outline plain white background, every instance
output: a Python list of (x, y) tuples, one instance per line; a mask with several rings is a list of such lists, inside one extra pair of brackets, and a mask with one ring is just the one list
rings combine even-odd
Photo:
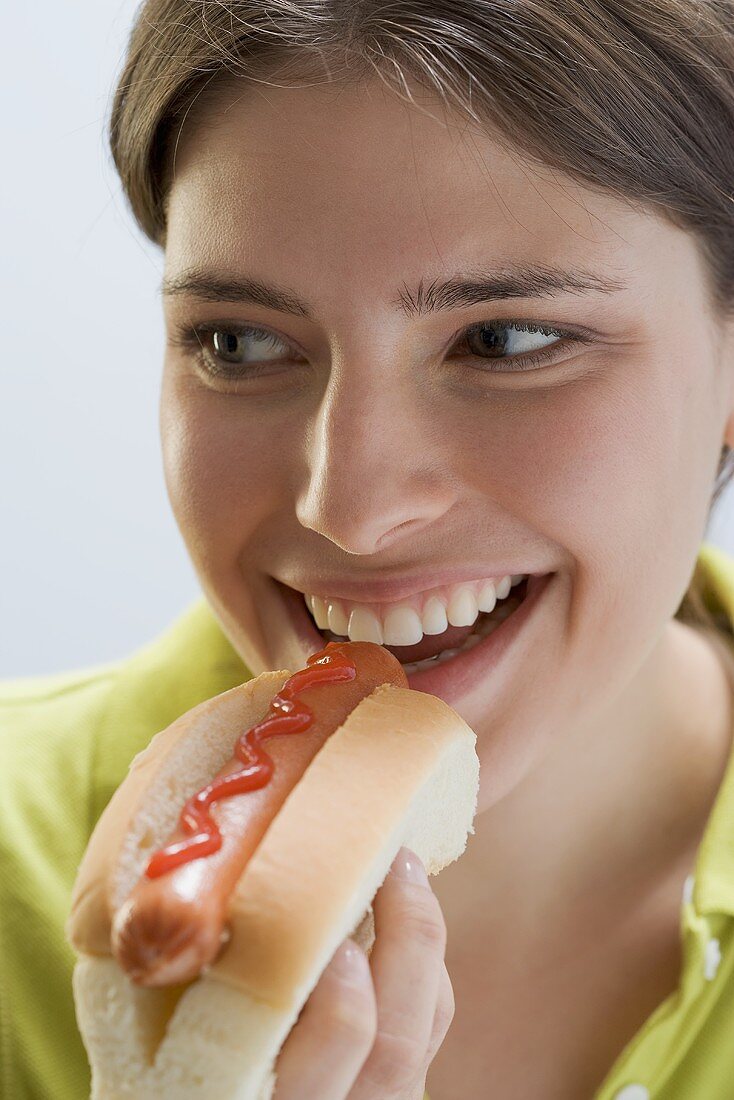
[[(2, 213), (4, 338), (0, 387), (0, 465), (3, 475), (0, 557), (1, 594), (0, 678), (66, 671), (120, 658), (156, 635), (201, 592), (165, 493), (157, 425), (163, 334), (158, 292), (163, 257), (135, 228), (113, 170), (103, 131), (137, 1), (78, 0), (74, 5), (38, 0), (34, 4), (14, 5), (3, 72), (2, 119), (5, 200)], [(734, 489), (725, 493), (707, 537), (734, 553)]]

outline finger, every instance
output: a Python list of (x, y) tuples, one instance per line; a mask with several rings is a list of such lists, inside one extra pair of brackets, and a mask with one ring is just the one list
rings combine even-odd
[(403, 849), (404, 859), (400, 853), (374, 900), (375, 942), (370, 959), (377, 1004), (377, 1031), (374, 1044), (349, 1096), (349, 1100), (382, 1100), (403, 1095), (423, 1073), (435, 1014), (446, 942), (446, 928), (439, 902), (432, 890), (419, 859), (409, 849)]
[(455, 1015), (455, 1001), (452, 983), (444, 961), (442, 968), (439, 987), (439, 992), (424, 1067), (426, 1072), (443, 1042)]
[(273, 1100), (344, 1100), (358, 1075), (373, 1043), (377, 1019), (375, 997), (368, 959), (363, 950), (348, 938), (336, 952), (310, 996), (281, 1050), (275, 1067), (277, 1075)]

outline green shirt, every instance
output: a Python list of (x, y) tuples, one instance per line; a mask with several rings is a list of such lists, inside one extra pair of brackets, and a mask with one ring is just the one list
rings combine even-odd
[[(1, 1100), (82, 1100), (89, 1095), (91, 1073), (76, 1024), (71, 985), (75, 957), (63, 934), (75, 872), (95, 824), (136, 754), (148, 744), (153, 735), (191, 707), (252, 677), (220, 629), (207, 602), (201, 597), (159, 637), (123, 660), (61, 675), (27, 678), (0, 683), (0, 1094)], [(681, 912), (681, 934), (685, 949), (679, 990), (658, 1007), (621, 1054), (594, 1100), (723, 1100), (733, 1095), (734, 1068), (734, 765), (731, 761), (711, 814)], [(734, 558), (706, 543), (698, 559), (707, 581), (710, 603), (734, 623)]]

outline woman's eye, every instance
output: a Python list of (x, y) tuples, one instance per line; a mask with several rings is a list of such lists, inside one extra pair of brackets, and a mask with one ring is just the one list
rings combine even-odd
[(173, 346), (184, 349), (187, 354), (191, 354), (201, 370), (207, 375), (225, 382), (282, 374), (283, 367), (292, 368), (299, 356), (290, 345), (266, 329), (247, 325), (208, 323), (195, 326), (173, 323), (168, 342)]
[(479, 367), (480, 370), (491, 369), (497, 372), (526, 371), (558, 357), (559, 346), (571, 342), (587, 342), (581, 334), (520, 321), (500, 320), (472, 325), (462, 333), (460, 343), (453, 346), (459, 348), (458, 357), (468, 356), (498, 363), (496, 368)]
[(277, 362), (290, 357), (290, 349), (282, 340), (266, 330), (250, 327), (238, 329), (212, 328), (207, 330), (200, 327), (197, 331), (203, 350), (208, 352), (213, 359), (225, 363), (244, 366), (257, 364)]

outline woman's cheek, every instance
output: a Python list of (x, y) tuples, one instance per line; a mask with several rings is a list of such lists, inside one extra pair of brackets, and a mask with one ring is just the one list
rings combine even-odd
[[(607, 544), (611, 538), (619, 538), (618, 520), (636, 505), (629, 492), (646, 477), (655, 477), (655, 445), (635, 409), (635, 403), (621, 379), (616, 383), (599, 372), (550, 384), (546, 387), (493, 393), (473, 404), (470, 423), (464, 425), (464, 437), (472, 445), (466, 450), (464, 480), (497, 506), (498, 516), (515, 516), (563, 548), (573, 551)], [(453, 436), (458, 437), (458, 425), (454, 425)]]
[(283, 466), (285, 452), (267, 418), (256, 413), (241, 396), (206, 390), (201, 384), (193, 384), (165, 375), (161, 395), (160, 424), (164, 469), (169, 498), (179, 527), (192, 554), (199, 563), (214, 562), (240, 555), (246, 547), (248, 535), (272, 512), (283, 506), (278, 489), (285, 473)]
[[(535, 465), (539, 478), (545, 466), (549, 471), (548, 486), (561, 513), (569, 517), (569, 531), (588, 536), (592, 544), (634, 547), (639, 554), (642, 542), (655, 544), (654, 533), (681, 519), (687, 527), (691, 522), (689, 486), (697, 496), (701, 487), (700, 474), (689, 448), (703, 427), (692, 423), (687, 404), (684, 365), (675, 361), (671, 347), (645, 355), (621, 351), (603, 361), (586, 378), (559, 388), (549, 399), (547, 407), (530, 413), (543, 420), (545, 444), (535, 451)], [(677, 460), (682, 454), (687, 456), (685, 484), (681, 484)], [(701, 413), (693, 410), (694, 421)]]

